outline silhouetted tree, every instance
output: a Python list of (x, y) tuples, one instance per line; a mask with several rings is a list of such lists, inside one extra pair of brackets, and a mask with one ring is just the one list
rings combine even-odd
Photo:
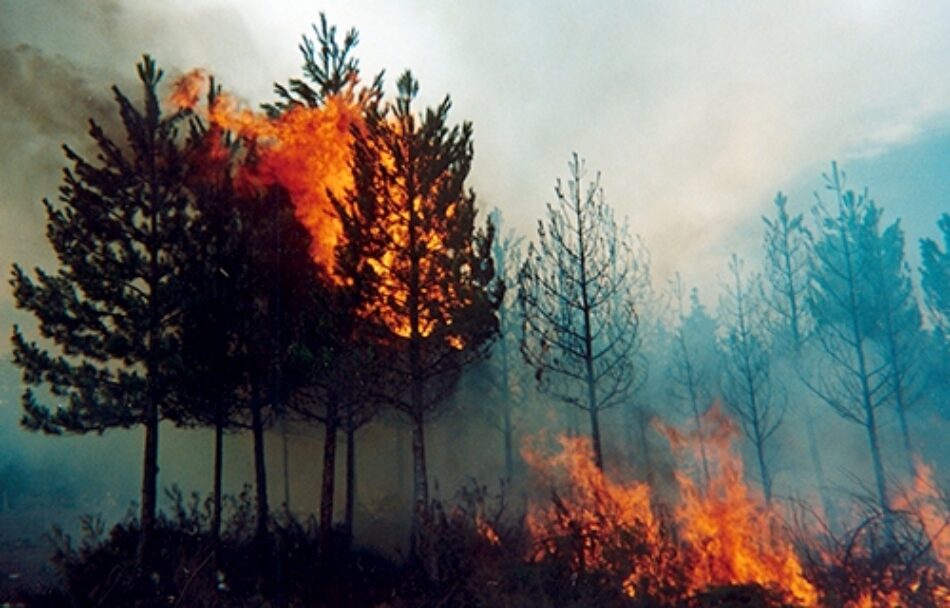
[(720, 372), (716, 363), (715, 323), (699, 300), (698, 290), (694, 287), (690, 293), (690, 308), (688, 314), (684, 302), (684, 287), (678, 273), (671, 283), (671, 294), (677, 307), (677, 323), (672, 335), (670, 362), (668, 373), (673, 385), (673, 393), (676, 399), (686, 406), (687, 415), (692, 418), (698, 443), (703, 487), (708, 487), (710, 474), (703, 422), (703, 416), (712, 403)]
[(16, 327), (13, 334), (14, 360), (29, 387), (47, 385), (58, 403), (53, 410), (41, 403), (31, 387), (23, 393), (24, 427), (53, 434), (98, 432), (141, 425), (145, 430), (141, 501), (140, 563), (148, 563), (155, 522), (159, 423), (180, 369), (179, 327), (183, 288), (180, 271), (191, 196), (185, 186), (186, 163), (178, 142), (178, 126), (184, 114), (162, 115), (157, 88), (163, 74), (147, 54), (137, 66), (145, 95), (140, 109), (115, 86), (113, 90), (124, 132), (122, 141), (111, 138), (97, 122), (90, 121), (90, 134), (97, 147), (96, 161), (87, 160), (68, 147), (63, 148), (73, 168), (65, 170), (59, 205), (46, 201), (47, 235), (60, 263), (53, 275), (37, 268), (35, 280), (14, 265), (12, 283), (17, 306), (31, 312), (39, 321), (39, 332), (52, 346), (31, 341)]
[(764, 315), (757, 297), (760, 292), (756, 277), (749, 281), (743, 281), (742, 262), (734, 253), (730, 261), (731, 284), (727, 285), (720, 305), (720, 318), (726, 334), (722, 342), (724, 356), (722, 381), (723, 395), (726, 403), (737, 417), (744, 433), (753, 446), (766, 503), (771, 504), (773, 478), (768, 464), (770, 440), (783, 421), (785, 406), (776, 398), (772, 380), (769, 346), (764, 339)]
[(773, 327), (776, 338), (798, 354), (811, 329), (806, 300), (807, 295), (811, 234), (805, 226), (802, 213), (791, 217), (786, 209), (787, 199), (781, 192), (775, 197), (776, 214), (775, 218), (761, 217), (766, 227), (764, 239), (766, 258), (764, 270), (767, 286), (763, 291), (766, 303), (778, 320)]
[(600, 412), (627, 401), (636, 382), (635, 356), (639, 347), (637, 314), (633, 290), (637, 284), (636, 276), (644, 270), (635, 257), (625, 228), (618, 225), (605, 201), (599, 175), (583, 189), (584, 166), (575, 153), (569, 164), (570, 177), (565, 186), (559, 179), (556, 187), (557, 205), (548, 204), (546, 220), (539, 221), (537, 241), (530, 244), (519, 278), (519, 299), (523, 308), (525, 329), (521, 349), (526, 361), (535, 368), (540, 390), (589, 415), (595, 462), (598, 468), (603, 468), (600, 422)]
[(875, 300), (879, 295), (868, 271), (869, 261), (863, 244), (879, 235), (880, 211), (865, 191), (862, 195), (844, 189), (843, 176), (833, 162), (831, 175), (825, 175), (826, 186), (836, 199), (831, 210), (819, 198), (814, 208), (818, 237), (815, 243), (810, 282), (809, 307), (815, 321), (815, 333), (819, 355), (814, 373), (806, 379), (809, 388), (841, 417), (860, 426), (866, 433), (879, 508), (887, 517), (891, 511), (880, 439), (878, 410), (887, 403), (890, 380), (887, 364), (878, 356), (872, 339), (879, 319)]
[[(925, 302), (933, 328), (928, 337), (927, 376), (928, 386), (934, 387), (942, 395), (950, 394), (950, 214), (944, 214), (937, 223), (942, 235), (942, 244), (932, 239), (922, 239), (920, 243), (922, 264), (921, 269), (921, 285)], [(947, 403), (949, 399), (937, 397), (937, 403)], [(945, 417), (950, 410), (944, 405), (941, 409)]]
[(213, 434), (212, 510), (210, 528), (213, 545), (217, 548), (221, 529), (223, 458), (223, 439), (225, 431), (242, 427), (246, 405), (246, 379), (251, 363), (241, 350), (238, 331), (246, 317), (251, 314), (253, 300), (243, 287), (248, 283), (248, 253), (244, 248), (240, 215), (235, 210), (237, 198), (231, 183), (229, 158), (213, 165), (206, 147), (219, 145), (215, 138), (224, 134), (207, 132), (199, 122), (193, 121), (191, 165), (192, 163), (191, 189), (195, 194), (192, 224), (187, 245), (188, 255), (182, 264), (182, 275), (189, 288), (182, 296), (181, 335), (181, 378), (176, 388), (174, 403), (170, 417), (179, 425), (212, 427)]
[(358, 296), (364, 339), (387, 347), (388, 353), (380, 359), (387, 373), (403, 381), (397, 390), (382, 390), (379, 396), (407, 417), (412, 427), (413, 483), (413, 543), (417, 538), (419, 518), (429, 499), (424, 434), (426, 423), (439, 412), (465, 365), (485, 357), (497, 330), (496, 310), (500, 295), (491, 260), (492, 229), (477, 231), (474, 193), (464, 189), (473, 154), (471, 124), (449, 127), (447, 123), (451, 103), (447, 96), (439, 106), (418, 117), (411, 106), (418, 91), (418, 83), (408, 71), (399, 79), (397, 100), (383, 107), (373, 104), (368, 107), (364, 129), (354, 130), (353, 188), (334, 204), (343, 226), (343, 238), (337, 253), (337, 269)]

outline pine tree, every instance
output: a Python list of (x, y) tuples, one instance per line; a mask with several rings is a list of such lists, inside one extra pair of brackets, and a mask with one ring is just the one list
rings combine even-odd
[(862, 253), (866, 261), (866, 270), (876, 295), (873, 302), (876, 306), (875, 327), (871, 334), (877, 343), (889, 377), (888, 396), (897, 413), (908, 472), (914, 473), (914, 450), (906, 412), (921, 398), (921, 380), (919, 370), (919, 353), (922, 347), (922, 320), (912, 282), (910, 269), (905, 258), (904, 235), (898, 220), (880, 230), (864, 232), (865, 240), (861, 243)]
[(711, 478), (704, 426), (703, 417), (711, 405), (719, 382), (719, 369), (716, 363), (715, 322), (706, 311), (705, 306), (700, 302), (698, 289), (694, 288), (690, 291), (688, 313), (684, 303), (685, 295), (681, 277), (677, 274), (671, 283), (672, 296), (677, 306), (677, 324), (672, 333), (671, 355), (668, 373), (673, 385), (673, 396), (685, 406), (686, 414), (692, 419), (698, 444), (703, 488), (708, 487)]
[(921, 283), (928, 309), (935, 325), (942, 334), (945, 340), (950, 338), (950, 214), (943, 214), (938, 224), (943, 236), (942, 250), (939, 243), (931, 239), (922, 239), (920, 243), (922, 263), (921, 274), (922, 278)]
[(725, 329), (722, 391), (726, 403), (736, 416), (744, 433), (753, 446), (766, 503), (771, 504), (773, 479), (769, 465), (770, 440), (781, 424), (784, 416), (784, 403), (778, 401), (772, 384), (769, 348), (764, 339), (764, 319), (760, 302), (756, 300), (758, 277), (744, 281), (741, 260), (733, 253), (730, 263), (731, 284), (726, 287), (721, 303), (720, 320)]
[[(17, 306), (34, 314), (43, 342), (33, 342), (16, 326), (13, 336), (14, 361), (22, 370), (27, 388), (23, 396), (23, 426), (51, 434), (101, 432), (114, 428), (145, 427), (145, 441), (141, 497), (140, 564), (148, 564), (155, 523), (159, 424), (180, 367), (179, 328), (182, 287), (180, 271), (190, 195), (185, 186), (186, 165), (178, 141), (178, 127), (183, 115), (162, 116), (157, 90), (163, 72), (145, 55), (137, 70), (144, 89), (143, 103), (140, 109), (116, 87), (113, 91), (124, 131), (123, 140), (113, 139), (93, 120), (89, 132), (98, 149), (96, 161), (87, 160), (67, 146), (64, 151), (73, 168), (65, 170), (58, 205), (45, 201), (48, 239), (56, 253), (60, 266), (52, 274), (37, 268), (35, 279), (14, 265), (12, 283)], [(52, 408), (42, 403), (32, 387), (47, 386), (58, 405)]]
[(634, 255), (625, 227), (618, 225), (605, 201), (599, 175), (583, 189), (583, 162), (574, 154), (569, 164), (570, 178), (565, 186), (559, 180), (556, 187), (557, 205), (548, 204), (546, 221), (539, 221), (537, 242), (530, 244), (519, 278), (519, 294), (525, 325), (522, 354), (535, 371), (540, 389), (572, 407), (587, 413), (590, 422), (592, 447), (596, 467), (603, 469), (600, 417), (603, 410), (620, 405), (629, 399), (638, 377), (634, 362), (640, 345), (634, 291), (644, 267)]
[(819, 235), (815, 243), (810, 282), (809, 308), (815, 320), (815, 334), (819, 356), (815, 371), (805, 380), (812, 391), (841, 417), (860, 426), (867, 438), (878, 506), (885, 517), (889, 539), (893, 531), (890, 525), (890, 503), (880, 439), (879, 409), (887, 403), (890, 379), (886, 364), (877, 356), (873, 336), (879, 321), (879, 308), (875, 305), (876, 287), (869, 273), (870, 263), (865, 244), (879, 234), (880, 210), (865, 192), (860, 195), (843, 187), (844, 178), (833, 162), (831, 175), (825, 175), (827, 188), (834, 195), (834, 206), (828, 209), (819, 198), (814, 209)]
[(337, 252), (337, 268), (359, 300), (363, 341), (387, 346), (388, 352), (381, 360), (387, 377), (399, 378), (404, 389), (381, 391), (380, 397), (407, 417), (412, 429), (414, 515), (411, 539), (417, 540), (421, 514), (429, 501), (424, 433), (427, 422), (440, 411), (465, 365), (485, 357), (497, 330), (496, 310), (500, 294), (490, 257), (493, 232), (475, 229), (475, 195), (464, 187), (473, 155), (471, 123), (448, 127), (449, 98), (417, 117), (411, 105), (418, 92), (418, 83), (408, 71), (399, 79), (397, 101), (384, 107), (374, 104), (368, 106), (365, 128), (355, 133), (353, 169), (354, 187), (334, 204), (343, 226), (343, 240)]

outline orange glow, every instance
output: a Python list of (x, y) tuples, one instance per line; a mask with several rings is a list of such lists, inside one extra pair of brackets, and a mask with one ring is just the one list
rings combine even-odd
[[(342, 228), (329, 200), (331, 195), (339, 197), (353, 184), (350, 169), (352, 136), (351, 127), (362, 124), (360, 105), (351, 85), (342, 93), (329, 96), (320, 107), (295, 106), (274, 118), (263, 113), (243, 108), (229, 95), (222, 93), (216, 96), (215, 101), (207, 113), (207, 119), (213, 127), (233, 133), (249, 144), (248, 160), (238, 168), (237, 183), (245, 188), (264, 188), (275, 184), (284, 187), (292, 199), (297, 217), (313, 237), (312, 258), (333, 274), (334, 249), (339, 240)], [(203, 91), (207, 90), (207, 73), (199, 69), (185, 74), (175, 84), (169, 100), (176, 107), (196, 110)]]
[[(781, 520), (774, 510), (767, 508), (758, 492), (752, 492), (744, 482), (742, 459), (732, 446), (740, 435), (736, 425), (716, 404), (704, 416), (703, 424), (707, 455), (712, 466), (709, 487), (704, 490), (681, 468), (675, 474), (680, 490), (680, 502), (674, 514), (681, 537), (695, 555), (695, 562), (690, 570), (693, 589), (700, 589), (714, 585), (753, 583), (780, 590), (800, 605), (816, 606), (818, 597), (815, 588), (805, 579), (802, 566), (789, 540), (782, 532)], [(670, 429), (667, 434), (675, 451), (682, 453), (692, 447), (689, 439)]]
[[(736, 427), (718, 407), (707, 413), (705, 438), (713, 447), (707, 454), (714, 465), (708, 490), (702, 492), (688, 474), (677, 472), (681, 500), (672, 513), (674, 534), (664, 528), (651, 501), (651, 489), (643, 482), (617, 483), (607, 478), (594, 464), (587, 439), (560, 437), (560, 452), (551, 456), (531, 447), (522, 450), (526, 463), (558, 492), (554, 506), (531, 505), (527, 523), (538, 548), (533, 560), (555, 552), (557, 538), (569, 534), (579, 535), (583, 544), (572, 565), (580, 571), (597, 569), (615, 572), (621, 562), (626, 564), (621, 588), (630, 597), (637, 595), (637, 588), (651, 592), (680, 585), (693, 594), (714, 586), (756, 584), (782, 594), (787, 600), (801, 606), (818, 606), (818, 592), (804, 576), (803, 569), (789, 539), (782, 531), (779, 518), (743, 483), (741, 461), (730, 445), (736, 438)], [(635, 546), (641, 554), (618, 560), (612, 540), (633, 532), (642, 538)], [(671, 430), (668, 434), (678, 455), (693, 448), (689, 437)]]
[[(558, 551), (563, 538), (572, 538), (580, 543), (571, 557), (571, 567), (578, 573), (599, 568), (612, 573), (622, 581), (621, 588), (627, 596), (634, 597), (641, 591), (652, 592), (677, 583), (676, 565), (651, 506), (651, 490), (646, 484), (635, 482), (624, 484), (612, 482), (595, 466), (589, 441), (585, 438), (560, 436), (557, 441), (561, 450), (552, 455), (535, 445), (526, 444), (522, 449), (522, 455), (528, 466), (559, 493), (551, 505), (544, 503), (530, 506), (527, 516), (528, 529), (537, 547), (530, 559), (539, 560)], [(643, 537), (642, 548), (649, 554), (629, 560), (617, 560), (615, 543), (631, 534)]]
[[(274, 185), (282, 186), (290, 196), (298, 219), (312, 236), (311, 256), (339, 285), (344, 282), (335, 269), (335, 249), (342, 236), (342, 225), (330, 198), (341, 200), (353, 186), (352, 159), (353, 129), (363, 128), (362, 103), (353, 80), (340, 94), (329, 95), (319, 107), (296, 105), (274, 117), (243, 107), (232, 97), (224, 93), (218, 93), (204, 116), (215, 132), (229, 131), (247, 143), (247, 151), (234, 176), (237, 187), (254, 191)], [(378, 295), (363, 310), (362, 315), (376, 317), (396, 336), (407, 338), (412, 334), (407, 310), (408, 290), (395, 276), (409, 264), (405, 260), (409, 237), (405, 210), (381, 216), (378, 229), (385, 232), (393, 246), (386, 249), (378, 258), (367, 260), (379, 278)], [(198, 111), (201, 99), (208, 89), (208, 73), (196, 68), (177, 80), (169, 97), (169, 103), (177, 108)], [(438, 322), (424, 303), (446, 301), (453, 296), (449, 287), (428, 284), (420, 295), (418, 334), (424, 338), (433, 332)], [(417, 232), (417, 246), (425, 252), (434, 252), (443, 247), (443, 240), (436, 229)], [(210, 168), (202, 173), (212, 173), (224, 151), (214, 142), (206, 155)], [(419, 272), (423, 276), (430, 274), (429, 256), (422, 254)], [(464, 345), (458, 336), (448, 335), (444, 338), (452, 348), (461, 349)]]
[(911, 485), (894, 500), (895, 510), (907, 512), (919, 521), (931, 544), (935, 556), (945, 570), (946, 574), (950, 577), (950, 512), (944, 499), (939, 493), (933, 478), (933, 468), (918, 460), (915, 464), (915, 476)]

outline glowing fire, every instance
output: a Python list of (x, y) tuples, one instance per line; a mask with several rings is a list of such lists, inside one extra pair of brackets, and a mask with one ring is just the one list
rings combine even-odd
[[(679, 486), (681, 501), (675, 512), (676, 521), (682, 538), (695, 554), (695, 562), (690, 570), (693, 589), (700, 589), (714, 585), (755, 583), (767, 588), (779, 588), (801, 605), (817, 605), (817, 591), (804, 577), (802, 566), (789, 540), (781, 532), (781, 520), (773, 509), (767, 507), (758, 493), (751, 492), (744, 481), (742, 459), (732, 447), (739, 434), (736, 424), (722, 411), (721, 406), (715, 405), (705, 414), (703, 423), (706, 454), (712, 465), (708, 488), (702, 489), (681, 467), (675, 474)], [(688, 437), (667, 428), (667, 434), (675, 450), (681, 454), (693, 447)]]
[[(297, 217), (313, 237), (311, 255), (339, 284), (345, 280), (337, 274), (334, 262), (335, 249), (342, 235), (342, 224), (331, 202), (331, 197), (341, 199), (353, 187), (352, 158), (353, 129), (363, 127), (362, 100), (356, 91), (357, 83), (354, 78), (339, 94), (329, 95), (319, 107), (296, 105), (274, 117), (242, 107), (234, 98), (224, 93), (217, 94), (205, 117), (213, 129), (234, 133), (248, 145), (245, 161), (236, 168), (236, 182), (240, 187), (256, 190), (275, 185), (281, 185), (290, 195)], [(380, 278), (379, 295), (366, 305), (363, 315), (378, 317), (393, 334), (406, 338), (412, 334), (408, 314), (404, 313), (408, 297), (405, 286), (395, 278), (397, 270), (404, 262), (406, 244), (409, 240), (404, 213), (394, 213), (382, 218), (381, 227), (395, 245), (376, 259), (369, 261)], [(168, 101), (176, 108), (200, 111), (200, 101), (208, 90), (209, 77), (206, 71), (197, 68), (177, 79)], [(432, 229), (417, 235), (417, 244), (429, 252), (439, 250), (443, 245), (441, 235)], [(420, 305), (417, 331), (423, 337), (430, 335), (437, 324), (425, 305)], [(453, 296), (435, 285), (419, 297), (424, 302), (441, 302)], [(420, 273), (424, 276), (430, 272), (428, 258), (424, 254), (420, 262)], [(451, 334), (445, 340), (455, 348), (462, 348), (462, 342)], [(210, 161), (222, 154), (213, 148), (208, 154)]]
[[(352, 125), (361, 125), (362, 117), (359, 103), (352, 84), (339, 94), (330, 95), (320, 107), (295, 106), (275, 117), (243, 108), (229, 94), (218, 94), (206, 117), (214, 127), (233, 132), (251, 145), (253, 161), (241, 164), (238, 180), (248, 186), (265, 187), (279, 184), (287, 190), (293, 202), (297, 217), (313, 236), (312, 255), (314, 260), (332, 273), (334, 249), (340, 237), (342, 228), (330, 202), (330, 195), (340, 196), (353, 185), (349, 164), (351, 159)], [(199, 69), (187, 73), (176, 82), (169, 100), (176, 107), (197, 110), (202, 95), (208, 86), (207, 72)]]
[[(572, 566), (579, 570), (602, 569), (613, 572), (624, 563), (622, 590), (630, 596), (683, 586), (683, 592), (690, 595), (717, 586), (755, 584), (778, 593), (797, 605), (813, 606), (818, 604), (818, 593), (804, 576), (802, 566), (788, 538), (783, 534), (778, 517), (743, 483), (741, 461), (730, 446), (737, 433), (734, 424), (716, 407), (706, 417), (705, 426), (714, 430), (706, 437), (713, 449), (707, 451), (714, 461), (709, 487), (701, 490), (687, 474), (676, 473), (681, 499), (673, 514), (672, 531), (664, 527), (651, 501), (651, 488), (641, 482), (619, 483), (611, 481), (593, 463), (589, 444), (586, 439), (560, 437), (560, 452), (552, 456), (530, 447), (523, 450), (526, 462), (548, 482), (559, 488), (553, 506), (532, 505), (528, 517), (528, 527), (539, 548), (534, 560), (555, 553), (559, 536), (574, 534), (582, 543)], [(639, 539), (629, 546), (641, 554), (618, 558), (613, 539), (633, 534)], [(688, 448), (688, 437), (671, 431), (669, 435), (678, 452)]]

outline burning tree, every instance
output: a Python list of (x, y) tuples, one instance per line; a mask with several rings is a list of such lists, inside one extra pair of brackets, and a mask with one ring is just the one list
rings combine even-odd
[(734, 284), (726, 287), (725, 294), (722, 300), (720, 317), (726, 330), (724, 343), (723, 390), (725, 400), (738, 419), (745, 435), (753, 445), (766, 504), (771, 504), (773, 479), (768, 464), (767, 444), (782, 422), (784, 415), (784, 405), (775, 401), (771, 381), (771, 367), (768, 347), (762, 338), (763, 318), (756, 297), (756, 282), (743, 284), (742, 261), (734, 253), (729, 264)]
[(537, 243), (531, 243), (519, 277), (519, 298), (523, 311), (525, 329), (521, 349), (526, 361), (535, 368), (540, 389), (589, 415), (595, 461), (599, 469), (604, 469), (599, 417), (602, 411), (628, 400), (637, 378), (634, 360), (639, 345), (637, 312), (634, 305), (636, 278), (645, 269), (633, 254), (625, 228), (618, 225), (605, 201), (599, 173), (583, 192), (584, 165), (575, 154), (569, 164), (570, 178), (565, 187), (559, 179), (555, 190), (559, 204), (547, 206), (547, 221), (539, 221)]
[(396, 103), (368, 105), (364, 128), (354, 130), (353, 185), (344, 196), (332, 198), (344, 231), (337, 252), (336, 271), (359, 300), (363, 339), (388, 349), (381, 361), (385, 373), (402, 380), (405, 385), (378, 395), (407, 417), (412, 427), (413, 481), (413, 542), (417, 535), (420, 515), (429, 499), (424, 434), (426, 422), (439, 412), (464, 366), (485, 356), (497, 329), (496, 311), (500, 295), (490, 256), (493, 230), (477, 231), (474, 193), (464, 188), (473, 155), (471, 123), (448, 127), (449, 98), (420, 117), (413, 112), (412, 103), (418, 91), (418, 83), (408, 71), (399, 79)]
[(145, 96), (141, 110), (117, 88), (113, 88), (126, 141), (113, 140), (96, 121), (90, 121), (90, 134), (98, 148), (97, 161), (90, 162), (68, 147), (64, 150), (73, 169), (65, 169), (59, 207), (45, 200), (48, 239), (61, 264), (54, 275), (37, 268), (35, 280), (15, 264), (12, 281), (16, 303), (37, 317), (40, 335), (54, 344), (53, 348), (29, 340), (16, 326), (13, 335), (14, 363), (22, 369), (24, 382), (31, 387), (47, 385), (58, 402), (54, 409), (42, 404), (30, 387), (23, 393), (23, 426), (51, 434), (99, 432), (142, 425), (145, 431), (141, 502), (140, 564), (148, 562), (155, 523), (159, 423), (179, 372), (179, 326), (183, 288), (180, 272), (191, 195), (185, 187), (186, 163), (178, 142), (178, 130), (183, 114), (163, 116), (156, 90), (163, 74), (148, 55), (137, 65)]

